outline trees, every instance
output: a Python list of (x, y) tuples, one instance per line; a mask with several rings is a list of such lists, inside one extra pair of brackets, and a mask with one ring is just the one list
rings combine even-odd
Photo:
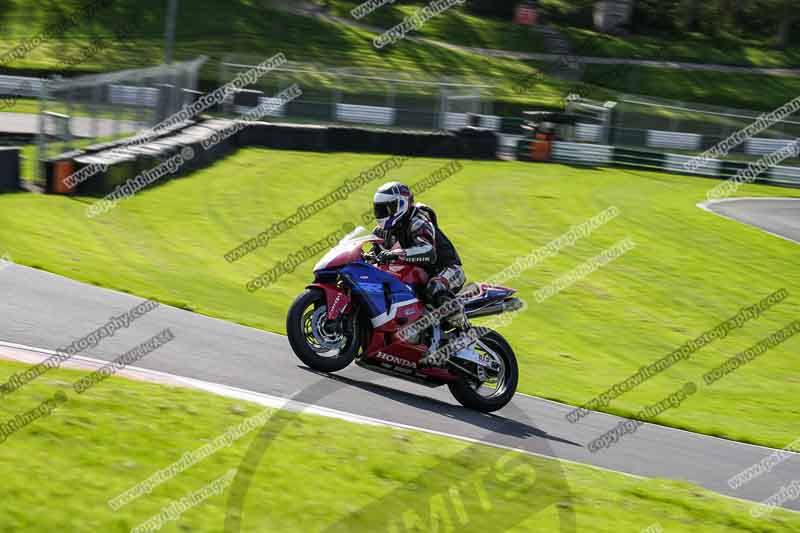
[[(787, 47), (795, 36), (793, 32), (800, 23), (800, 0), (636, 0), (632, 20), (628, 27), (635, 33), (646, 34), (653, 32), (672, 35), (678, 40), (683, 32), (697, 32), (726, 39), (731, 37), (757, 40), (762, 42), (769, 41), (781, 47)], [(592, 27), (594, 8), (599, 0), (538, 0), (538, 7), (547, 20), (568, 26), (583, 27)], [(469, 0), (464, 7), (474, 13), (510, 21), (513, 16), (515, 7), (522, 0)]]
[(783, 4), (782, 15), (779, 25), (777, 39), (777, 46), (780, 48), (786, 48), (789, 43), (791, 30), (793, 25), (798, 20), (797, 9), (793, 4), (796, 2), (792, 0), (784, 0)]
[(700, 4), (700, 0), (688, 0), (687, 10), (686, 15), (686, 28), (690, 31), (696, 31), (698, 26), (698, 19)]

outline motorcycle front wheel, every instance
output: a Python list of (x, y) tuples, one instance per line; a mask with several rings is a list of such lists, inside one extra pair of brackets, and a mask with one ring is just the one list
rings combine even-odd
[(360, 332), (355, 315), (345, 318), (351, 322), (345, 327), (327, 320), (327, 306), (324, 294), (320, 289), (309, 288), (299, 295), (290, 307), (287, 317), (286, 328), (291, 347), (300, 360), (312, 369), (327, 373), (339, 371), (349, 366), (358, 353), (360, 346)]

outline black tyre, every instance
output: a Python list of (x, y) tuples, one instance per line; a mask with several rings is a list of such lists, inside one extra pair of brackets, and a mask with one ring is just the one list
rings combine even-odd
[(466, 407), (487, 413), (497, 411), (506, 405), (513, 397), (516, 391), (518, 382), (518, 367), (516, 358), (511, 347), (501, 335), (491, 330), (481, 337), (475, 351), (486, 353), (497, 359), (502, 368), (497, 372), (484, 371), (475, 364), (470, 362), (458, 363), (476, 374), (481, 371), (486, 373), (486, 380), (482, 381), (473, 377), (463, 376), (458, 380), (448, 384), (450, 391), (459, 403)]
[(355, 315), (350, 317), (351, 322), (341, 329), (335, 328), (326, 319), (327, 307), (324, 294), (320, 289), (309, 288), (299, 295), (290, 307), (287, 317), (286, 328), (291, 347), (300, 360), (314, 370), (325, 372), (335, 372), (346, 368), (354, 359), (360, 349), (360, 332)]

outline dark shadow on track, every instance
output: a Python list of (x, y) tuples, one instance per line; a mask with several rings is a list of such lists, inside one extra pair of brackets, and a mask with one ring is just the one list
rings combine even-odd
[(485, 414), (462, 407), (450, 404), (437, 399), (387, 387), (378, 383), (365, 382), (339, 375), (319, 372), (298, 364), (298, 368), (319, 376), (334, 380), (346, 385), (402, 403), (418, 409), (428, 411), (484, 429), (489, 432), (508, 436), (517, 439), (540, 438), (580, 447), (583, 446), (575, 442), (552, 435), (528, 424), (523, 423), (494, 414)]

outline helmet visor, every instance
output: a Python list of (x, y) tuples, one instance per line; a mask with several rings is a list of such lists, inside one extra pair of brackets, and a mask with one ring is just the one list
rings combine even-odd
[(388, 218), (392, 216), (397, 213), (398, 207), (398, 200), (392, 200), (387, 202), (378, 202), (374, 203), (374, 212), (376, 220), (380, 220)]

